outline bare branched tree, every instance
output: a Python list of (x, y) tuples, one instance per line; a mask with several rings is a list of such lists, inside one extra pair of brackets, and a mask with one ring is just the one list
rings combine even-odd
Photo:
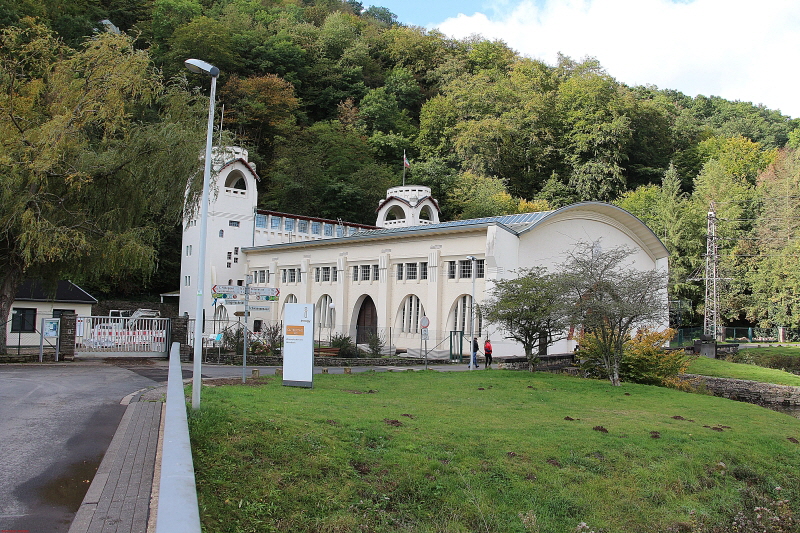
[(664, 324), (667, 312), (666, 273), (653, 269), (638, 269), (630, 259), (634, 252), (630, 247), (621, 246), (603, 250), (598, 240), (592, 243), (579, 243), (568, 255), (560, 270), (565, 299), (569, 304), (568, 311), (573, 324), (596, 336), (602, 362), (610, 381), (617, 387), (620, 383), (620, 364), (624, 347), (636, 329), (646, 326), (659, 326)]

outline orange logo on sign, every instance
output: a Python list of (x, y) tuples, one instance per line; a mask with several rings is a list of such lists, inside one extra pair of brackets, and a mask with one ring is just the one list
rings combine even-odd
[(295, 326), (287, 325), (286, 328), (286, 334), (289, 335), (303, 336), (304, 334), (304, 326)]

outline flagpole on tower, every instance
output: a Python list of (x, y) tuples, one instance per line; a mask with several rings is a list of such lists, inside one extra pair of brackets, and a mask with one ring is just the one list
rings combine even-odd
[(406, 169), (410, 167), (410, 165), (407, 159), (405, 150), (404, 149), (403, 160), (403, 178), (402, 185), (405, 186), (405, 183)]

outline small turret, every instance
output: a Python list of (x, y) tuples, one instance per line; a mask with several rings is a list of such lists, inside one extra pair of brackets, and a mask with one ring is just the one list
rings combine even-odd
[(376, 226), (383, 228), (406, 227), (435, 224), (439, 223), (440, 212), (437, 201), (431, 197), (431, 188), (417, 185), (395, 187), (388, 189), (386, 199), (380, 201), (377, 211), (377, 217)]

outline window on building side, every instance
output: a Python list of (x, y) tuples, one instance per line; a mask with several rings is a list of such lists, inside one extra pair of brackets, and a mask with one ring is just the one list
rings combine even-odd
[(229, 226), (232, 227), (240, 227), (240, 221), (233, 220), (229, 220)]
[(373, 266), (372, 264), (372, 278), (375, 282), (379, 280), (379, 266), (378, 264), (374, 264)]
[(287, 279), (287, 269), (282, 269), (281, 272), (281, 277), (282, 283), (286, 283)]
[(231, 262), (227, 262), (226, 265), (227, 268), (231, 268)]
[(405, 268), (406, 272), (405, 272), (407, 280), (417, 280), (417, 263), (406, 263)]
[(472, 278), (472, 260), (459, 260), (459, 278), (463, 279), (464, 278)]
[(357, 266), (353, 266), (352, 269), (352, 281), (358, 281), (359, 279), (359, 267)]
[(258, 273), (258, 283), (262, 283), (262, 284), (267, 282), (266, 277), (266, 270), (259, 270)]
[(191, 276), (187, 275), (185, 276), (184, 277), (184, 282), (187, 287), (191, 286)]
[(298, 220), (298, 231), (301, 233), (308, 233), (308, 221), (306, 220)]
[(231, 260), (232, 258), (232, 252), (228, 251), (230, 252), (227, 252), (227, 260)]
[(297, 269), (288, 269), (288, 277), (287, 281), (290, 283), (298, 282), (297, 277)]
[(224, 230), (219, 230), (219, 236), (220, 238), (224, 238)]
[(336, 226), (336, 235), (337, 237), (341, 237), (344, 235), (342, 226)]
[(270, 225), (271, 229), (280, 229), (281, 225), (281, 217), (272, 215), (274, 216), (271, 216), (271, 220)]
[(235, 264), (238, 263), (239, 258), (238, 257), (234, 257), (233, 259), (233, 263)]
[(327, 267), (322, 267), (322, 282), (326, 282), (330, 281), (330, 267), (326, 266)]
[(332, 236), (333, 234), (333, 226), (330, 224), (324, 224), (324, 235), (327, 236)]
[(267, 226), (267, 218), (265, 215), (257, 214), (255, 216), (255, 227), (258, 228), (266, 228)]
[(27, 332), (36, 332), (36, 314), (37, 310), (34, 308), (12, 308), (11, 332), (18, 332), (22, 333)]
[(404, 268), (404, 264), (400, 263), (396, 265), (396, 279), (399, 280), (403, 280)]
[(320, 235), (321, 231), (321, 223), (319, 222), (312, 222), (311, 226), (311, 230), (312, 234), (316, 235)]
[(485, 260), (483, 259), (478, 259), (480, 260), (476, 260), (476, 272), (475, 274), (476, 278), (484, 278), (485, 276)]
[(290, 232), (294, 231), (294, 227), (295, 219), (287, 218), (285, 220), (284, 229), (285, 231)]
[(314, 280), (315, 282), (319, 282), (320, 280), (320, 269), (319, 267), (315, 267), (314, 272)]
[(337, 282), (338, 280), (338, 272), (337, 267), (331, 267), (331, 278), (333, 282)]
[(234, 255), (238, 255), (239, 253), (239, 247), (235, 247), (234, 250)]
[(455, 279), (456, 277), (456, 261), (448, 261), (448, 279)]
[(361, 280), (364, 281), (369, 281), (370, 277), (370, 266), (368, 265), (361, 265)]
[(428, 263), (426, 262), (420, 262), (419, 265), (419, 276), (420, 280), (427, 280), (428, 278)]

